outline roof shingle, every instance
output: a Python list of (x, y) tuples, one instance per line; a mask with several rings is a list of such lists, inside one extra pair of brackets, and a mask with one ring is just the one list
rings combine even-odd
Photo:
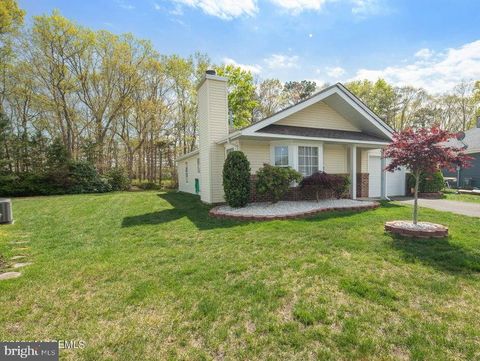
[(257, 133), (264, 133), (308, 137), (323, 138), (336, 139), (343, 139), (363, 141), (382, 142), (390, 142), (389, 139), (371, 135), (364, 132), (360, 132), (339, 130), (318, 128), (301, 127), (297, 126), (291, 126), (271, 124), (257, 131)]

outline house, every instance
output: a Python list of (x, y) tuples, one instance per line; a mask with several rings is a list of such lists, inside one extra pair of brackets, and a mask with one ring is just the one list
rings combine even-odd
[(452, 177), (457, 179), (457, 187), (460, 188), (466, 187), (468, 188), (472, 187), (476, 188), (480, 188), (480, 116), (477, 118), (476, 127), (464, 132), (459, 133), (456, 139), (451, 139), (448, 143), (448, 145), (458, 147), (466, 147), (465, 153), (474, 158), (471, 163), (471, 167), (463, 169), (459, 169), (455, 172), (445, 169), (442, 174), (446, 177)]
[(208, 71), (198, 87), (198, 109), (199, 149), (177, 158), (179, 185), (181, 191), (200, 195), (202, 201), (209, 203), (224, 203), (222, 180), (222, 169), (227, 153), (233, 150), (240, 150), (247, 156), (253, 174), (266, 163), (278, 166), (290, 166), (307, 176), (318, 170), (323, 170), (328, 173), (350, 175), (351, 183), (350, 195), (354, 199), (358, 197), (383, 197), (405, 195), (405, 176), (404, 171), (387, 174), (384, 170), (385, 162), (381, 155), (381, 149), (391, 142), (393, 130), (387, 125), (364, 104), (340, 83), (330, 86), (303, 101), (242, 129), (234, 130), (229, 127), (227, 93), (227, 79), (216, 75), (214, 71)]

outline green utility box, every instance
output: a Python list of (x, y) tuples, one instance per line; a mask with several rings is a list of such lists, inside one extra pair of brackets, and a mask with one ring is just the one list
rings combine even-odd
[(198, 194), (200, 193), (200, 186), (199, 179), (197, 178), (195, 178), (195, 193)]

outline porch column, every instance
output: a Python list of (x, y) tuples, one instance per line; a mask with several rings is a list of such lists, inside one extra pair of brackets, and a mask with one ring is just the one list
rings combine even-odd
[(352, 199), (356, 199), (357, 193), (357, 146), (355, 145), (351, 145), (350, 148), (350, 166), (351, 188), (351, 195)]
[(381, 153), (381, 199), (385, 200), (386, 198), (387, 200), (386, 190), (387, 186), (386, 181), (386, 173), (385, 169), (386, 165), (386, 160), (384, 156), (384, 151), (382, 148)]

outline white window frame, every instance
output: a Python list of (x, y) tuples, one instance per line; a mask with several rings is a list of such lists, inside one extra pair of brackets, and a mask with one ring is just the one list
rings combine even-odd
[[(279, 167), (289, 167), (291, 163), (290, 158), (289, 146), (287, 145), (274, 145), (273, 148), (273, 165)], [(287, 163), (285, 164), (278, 164), (276, 163), (277, 159), (276, 151), (280, 148), (286, 148)]]
[(270, 164), (275, 166), (275, 146), (288, 146), (289, 154), (289, 166), (294, 169), (298, 171), (298, 147), (301, 146), (314, 147), (318, 147), (318, 169), (322, 171), (324, 170), (324, 150), (323, 152), (324, 143), (317, 141), (302, 141), (285, 140), (281, 141), (270, 141)]
[[(316, 149), (317, 155), (316, 153), (317, 160), (316, 165), (317, 171), (321, 170), (320, 165), (320, 153), (319, 146), (315, 145), (298, 145), (297, 148), (297, 171), (298, 171), (305, 177), (310, 175), (314, 173), (313, 172), (310, 174), (303, 174), (300, 170), (300, 147), (305, 148), (307, 148)], [(313, 158), (313, 156), (310, 156), (310, 158)], [(314, 165), (313, 163), (312, 166)]]
[[(292, 142), (290, 141), (273, 141), (271, 142), (270, 143), (270, 164), (274, 166), (275, 166), (275, 147), (287, 147), (288, 149), (288, 166), (294, 168), (294, 147)], [(283, 166), (281, 167), (285, 167), (287, 166)]]

